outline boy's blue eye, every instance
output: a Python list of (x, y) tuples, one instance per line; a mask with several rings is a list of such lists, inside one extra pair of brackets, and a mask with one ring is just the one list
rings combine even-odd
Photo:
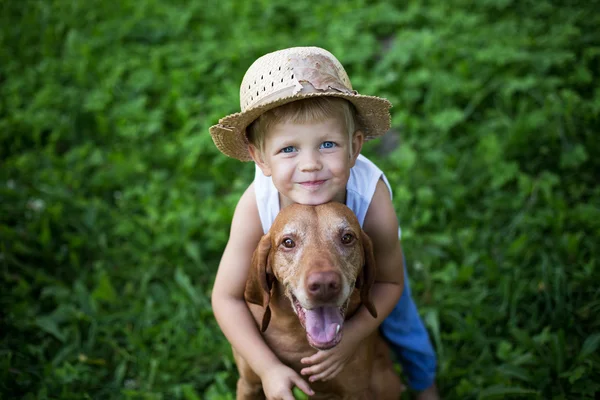
[(321, 148), (328, 149), (335, 147), (335, 143), (330, 141), (326, 141), (322, 143)]
[(283, 153), (290, 153), (294, 151), (295, 150), (294, 146), (288, 146), (281, 149), (282, 154)]

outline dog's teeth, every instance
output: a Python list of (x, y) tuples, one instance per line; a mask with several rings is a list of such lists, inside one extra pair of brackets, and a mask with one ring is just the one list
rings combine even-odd
[(336, 334), (338, 334), (340, 330), (341, 326), (338, 324), (336, 328)]

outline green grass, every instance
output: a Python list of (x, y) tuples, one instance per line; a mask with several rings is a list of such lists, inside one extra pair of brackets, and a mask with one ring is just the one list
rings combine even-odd
[(445, 399), (508, 398), (592, 399), (600, 390), (600, 186), (600, 142), (597, 138), (600, 112), (600, 4), (596, 2), (526, 1), (376, 2), (359, 0), (310, 2), (264, 1), (66, 1), (1, 1), (0, 6), (0, 308), (0, 397), (32, 399), (233, 399), (237, 374), (229, 346), (215, 322), (210, 305), (210, 291), (235, 204), (253, 175), (253, 167), (222, 156), (214, 146), (207, 129), (221, 117), (239, 109), (238, 86), (247, 67), (260, 55), (279, 48), (301, 45), (324, 46), (340, 58), (358, 92), (388, 97), (393, 103), (393, 130), (385, 141), (368, 143), (364, 152), (384, 169), (393, 187), (414, 296), (439, 355), (438, 385)]

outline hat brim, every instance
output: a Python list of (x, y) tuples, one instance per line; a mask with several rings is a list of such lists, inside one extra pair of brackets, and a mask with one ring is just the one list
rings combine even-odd
[(365, 135), (365, 140), (369, 140), (383, 135), (390, 129), (391, 121), (389, 110), (393, 105), (386, 99), (373, 96), (333, 92), (313, 92), (283, 97), (271, 102), (263, 104), (243, 112), (231, 114), (219, 120), (219, 124), (212, 126), (209, 130), (213, 141), (218, 149), (227, 156), (243, 161), (252, 161), (248, 148), (248, 141), (246, 135), (246, 128), (262, 114), (276, 107), (302, 99), (316, 97), (335, 97), (347, 99), (355, 106), (357, 113), (357, 126)]

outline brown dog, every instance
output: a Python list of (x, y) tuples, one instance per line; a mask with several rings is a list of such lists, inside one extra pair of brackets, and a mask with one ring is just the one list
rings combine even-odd
[[(373, 316), (378, 315), (370, 298), (370, 291), (375, 279), (375, 263), (370, 239), (362, 230), (353, 212), (340, 202), (315, 206), (292, 205), (281, 211), (267, 234), (263, 236), (254, 254), (245, 293), (245, 298), (266, 342), (281, 361), (299, 373), (302, 368), (301, 359), (313, 355), (316, 349), (328, 349), (337, 345), (342, 337), (344, 320), (352, 316), (362, 303)], [(399, 399), (402, 386), (389, 357), (389, 349), (376, 331), (358, 346), (354, 355), (336, 377), (325, 382), (319, 381), (311, 384), (316, 399)], [(237, 399), (264, 399), (260, 379), (234, 350), (240, 377), (237, 387)]]

